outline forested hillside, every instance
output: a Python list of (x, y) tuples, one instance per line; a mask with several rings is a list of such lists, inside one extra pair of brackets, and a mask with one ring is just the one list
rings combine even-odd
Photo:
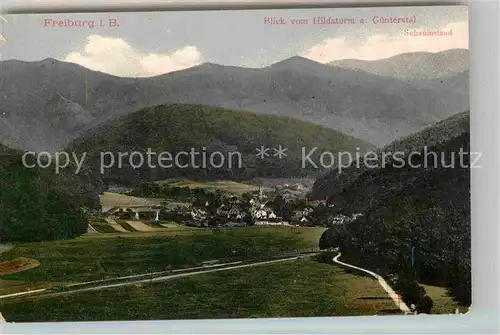
[[(402, 138), (397, 140), (377, 151), (378, 156), (382, 157), (383, 153), (393, 154), (398, 152), (402, 153), (406, 156), (413, 152), (420, 152), (425, 146), (431, 147), (450, 140), (466, 132), (469, 132), (470, 124), (470, 115), (469, 111), (465, 111), (427, 127), (421, 131)], [(363, 158), (361, 158), (358, 163), (354, 162), (347, 168), (343, 169), (341, 174), (337, 169), (332, 169), (322, 176), (317, 179), (313, 187), (312, 196), (315, 199), (322, 199), (329, 198), (334, 203), (340, 198), (344, 188), (355, 182), (359, 177), (368, 172), (371, 168), (363, 163)]]
[[(340, 151), (355, 152), (359, 147), (362, 153), (372, 147), (369, 144), (340, 132), (317, 125), (287, 117), (271, 116), (199, 105), (173, 104), (146, 108), (129, 115), (117, 118), (93, 130), (69, 145), (67, 152), (88, 153), (87, 165), (96, 173), (100, 173), (100, 154), (110, 152), (116, 161), (111, 167), (111, 155), (106, 156), (109, 168), (105, 169), (103, 179), (107, 182), (123, 184), (138, 184), (144, 181), (160, 180), (177, 177), (209, 180), (218, 179), (248, 180), (257, 177), (297, 177), (310, 175), (315, 176), (325, 170), (308, 164), (305, 169), (302, 165), (302, 147), (307, 151), (318, 148), (312, 157), (317, 161), (320, 153), (327, 151), (335, 153)], [(129, 155), (124, 158), (120, 168), (118, 156), (120, 152), (127, 154), (138, 151), (145, 157), (148, 149), (155, 153), (151, 165), (145, 160), (141, 165), (139, 154), (132, 162)], [(168, 153), (169, 160), (169, 167), (162, 167), (158, 161), (159, 153)], [(281, 146), (285, 150), (280, 158), (275, 150)], [(181, 153), (189, 153), (193, 150), (197, 154), (193, 162), (190, 155)], [(267, 149), (264, 157), (258, 155), (261, 147)], [(207, 155), (203, 165), (203, 154)], [(216, 159), (210, 160), (212, 153)], [(179, 161), (174, 160), (178, 154)]]
[[(357, 262), (382, 273), (400, 275), (411, 263), (413, 248), (415, 264), (413, 268), (419, 281), (423, 283), (446, 286), (455, 298), (466, 305), (471, 303), (471, 274), (470, 181), (469, 154), (464, 155), (460, 163), (459, 151), (469, 152), (470, 138), (469, 132), (465, 132), (455, 138), (428, 149), (438, 154), (438, 161), (428, 157), (427, 168), (416, 168), (408, 166), (404, 168), (396, 168), (391, 161), (385, 168), (366, 171), (357, 180), (335, 196), (335, 203), (344, 213), (361, 212), (363, 216), (343, 226), (334, 227), (322, 240), (323, 246), (337, 245)], [(412, 165), (424, 164), (424, 156), (413, 156)]]
[(62, 174), (56, 175), (48, 169), (44, 170), (37, 168), (25, 168), (21, 159), (22, 153), (0, 145), (0, 243), (51, 240), (76, 237), (87, 231), (87, 217), (85, 212), (99, 209), (98, 197), (91, 181), (85, 182), (79, 177), (68, 174)]

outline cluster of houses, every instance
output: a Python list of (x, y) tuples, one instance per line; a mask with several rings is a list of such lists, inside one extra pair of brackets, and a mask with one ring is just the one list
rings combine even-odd
[(284, 225), (307, 226), (312, 225), (310, 217), (315, 207), (325, 201), (315, 201), (309, 202), (309, 205), (299, 210), (294, 210), (289, 220), (285, 220), (273, 209), (273, 202), (264, 193), (260, 187), (259, 191), (254, 193), (250, 199), (233, 196), (224, 199), (220, 205), (216, 208), (210, 208), (209, 203), (187, 206), (180, 206), (173, 208), (167, 208), (167, 206), (141, 206), (124, 208), (118, 207), (113, 208), (104, 213), (107, 217), (115, 219), (140, 220), (161, 221), (163, 220), (181, 222), (189, 226), (204, 227), (212, 226), (221, 227), (234, 227), (245, 226), (250, 224), (257, 225)]
[[(289, 225), (288, 221), (284, 223), (272, 207), (270, 201), (266, 201), (262, 195), (258, 198), (253, 198), (249, 200), (244, 200), (240, 198), (234, 197), (229, 198), (226, 202), (217, 208), (214, 216), (217, 218), (215, 226), (222, 227), (232, 227), (245, 226), (251, 223), (255, 225)], [(189, 225), (203, 227), (208, 226), (209, 216), (209, 211), (204, 208), (191, 208), (189, 211), (190, 220), (186, 223)]]
[[(216, 213), (217, 221), (216, 226), (232, 227), (245, 226), (249, 224), (258, 225), (281, 226), (311, 226), (311, 214), (316, 206), (327, 203), (324, 201), (311, 201), (308, 206), (302, 209), (293, 211), (290, 220), (283, 220), (273, 207), (273, 203), (270, 199), (269, 201), (260, 189), (258, 195), (248, 200), (244, 200), (236, 197), (231, 197), (228, 201), (217, 208)], [(207, 210), (203, 208), (192, 208), (188, 210), (190, 218), (187, 224), (200, 227), (208, 226), (208, 220), (209, 214)]]
[[(251, 224), (261, 226), (312, 226), (310, 216), (315, 206), (322, 203), (322, 201), (311, 202), (309, 206), (301, 210), (295, 210), (290, 221), (286, 221), (277, 215), (267, 201), (260, 201), (255, 199), (251, 199), (247, 206), (242, 206), (241, 200), (223, 204), (217, 208), (216, 215), (216, 222), (215, 227), (243, 227)], [(137, 206), (139, 207), (125, 208), (115, 207), (104, 213), (108, 217), (116, 219), (141, 220), (157, 221), (164, 220), (170, 220), (183, 223), (189, 226), (200, 227), (208, 227), (210, 214), (206, 208), (198, 207), (180, 207), (172, 208), (168, 210), (161, 206)], [(329, 225), (340, 225), (353, 221), (363, 214), (355, 213), (351, 217), (340, 214), (330, 219)]]

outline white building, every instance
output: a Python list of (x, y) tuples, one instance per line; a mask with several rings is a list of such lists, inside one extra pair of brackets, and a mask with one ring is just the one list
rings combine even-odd
[(254, 217), (255, 218), (260, 220), (267, 219), (267, 212), (265, 210), (261, 209), (257, 210), (256, 210), (253, 215)]

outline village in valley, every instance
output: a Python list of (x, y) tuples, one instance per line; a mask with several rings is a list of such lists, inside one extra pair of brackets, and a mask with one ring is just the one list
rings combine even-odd
[[(326, 200), (308, 200), (308, 187), (300, 182), (291, 184), (281, 183), (271, 187), (255, 186), (248, 191), (238, 193), (216, 189), (162, 186), (155, 183), (144, 183), (133, 189), (129, 189), (121, 187), (111, 187), (112, 192), (104, 192), (104, 197), (111, 198), (115, 195), (121, 194), (115, 199), (143, 199), (144, 204), (132, 203), (127, 206), (117, 200), (114, 206), (109, 205), (104, 207), (100, 222), (96, 222), (90, 225), (99, 232), (103, 225), (107, 223), (120, 233), (132, 229), (136, 231), (148, 231), (152, 228), (170, 228), (173, 222), (190, 227), (230, 228), (252, 226), (301, 226), (305, 227), (326, 226), (337, 223), (344, 223), (349, 217), (335, 213), (333, 205), (328, 204)], [(359, 214), (352, 216), (356, 218)], [(156, 198), (160, 196), (165, 198)]]
[[(468, 6), (438, 6), (351, 8), (326, 9), (212, 10), (93, 13), (9, 14), (1, 19), (0, 138), (0, 314), (9, 323), (182, 320), (338, 317), (389, 315), (465, 313), (472, 304), (471, 205), (470, 168), (478, 161), (470, 162), (470, 74)], [(76, 22), (76, 15), (81, 22), (102, 22), (95, 30), (55, 27), (50, 22)], [(327, 24), (334, 17), (369, 19), (371, 24)], [(275, 26), (269, 18), (308, 20), (311, 24)], [(405, 34), (417, 31), (448, 31), (453, 27), (454, 35)], [(392, 16), (400, 23), (382, 24)]]

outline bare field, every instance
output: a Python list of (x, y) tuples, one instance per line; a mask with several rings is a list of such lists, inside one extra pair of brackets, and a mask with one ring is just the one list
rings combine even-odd
[[(213, 190), (217, 189), (231, 193), (241, 196), (243, 193), (256, 191), (260, 188), (258, 186), (246, 183), (231, 181), (227, 180), (215, 181), (202, 181), (180, 180), (173, 179), (171, 180), (165, 180), (158, 183), (169, 185), (173, 187), (188, 187), (192, 189), (196, 188), (213, 189)], [(269, 188), (264, 188), (264, 191), (268, 191), (272, 189)]]
[(29, 270), (40, 266), (40, 264), (37, 260), (29, 258), (20, 257), (9, 261), (1, 262), (0, 265), (0, 275), (7, 275)]
[(152, 232), (161, 231), (161, 228), (152, 228), (151, 226), (147, 225), (140, 221), (136, 221), (128, 220), (125, 222), (131, 226), (131, 227), (140, 232)]
[(148, 206), (157, 205), (161, 204), (162, 199), (150, 199), (128, 196), (123, 194), (107, 192), (104, 192), (104, 194), (100, 195), (100, 200), (103, 212), (115, 207), (125, 207), (144, 206)]

